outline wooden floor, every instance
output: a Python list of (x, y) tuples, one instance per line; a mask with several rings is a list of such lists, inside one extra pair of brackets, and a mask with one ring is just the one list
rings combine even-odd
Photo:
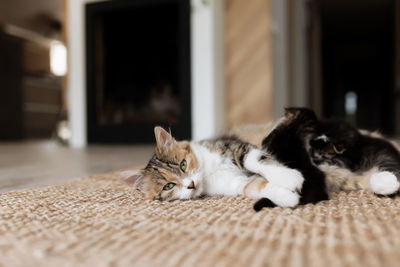
[(58, 144), (52, 141), (28, 141), (30, 142), (7, 143), (0, 143), (0, 192), (4, 192), (12, 190), (34, 186), (63, 182), (81, 177), (123, 169), (141, 167), (148, 161), (154, 150), (153, 146), (99, 145), (91, 146), (85, 149), (72, 149)]

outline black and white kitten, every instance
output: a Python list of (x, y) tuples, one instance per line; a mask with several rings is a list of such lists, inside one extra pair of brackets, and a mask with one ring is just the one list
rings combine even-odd
[(327, 165), (345, 168), (353, 172), (369, 178), (369, 188), (375, 193), (381, 195), (390, 195), (399, 191), (400, 185), (400, 152), (393, 143), (378, 134), (365, 131), (358, 130), (345, 121), (333, 120), (328, 120), (324, 121), (319, 121), (314, 126), (313, 133), (310, 137), (308, 150), (310, 156), (315, 164), (319, 166)]
[[(328, 196), (325, 175), (321, 170), (312, 163), (306, 148), (306, 138), (309, 132), (313, 130), (316, 126), (317, 120), (315, 113), (311, 110), (303, 108), (287, 108), (285, 111), (285, 116), (262, 142), (262, 149), (273, 155), (277, 160), (290, 168), (296, 169), (301, 172), (304, 178), (304, 182), (301, 192), (300, 204), (316, 203), (323, 200), (327, 200)], [(264, 207), (270, 207), (268, 199), (262, 198), (254, 206), (256, 212)]]

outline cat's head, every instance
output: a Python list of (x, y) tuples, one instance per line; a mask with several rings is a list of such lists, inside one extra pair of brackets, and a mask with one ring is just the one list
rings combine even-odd
[(310, 135), (312, 136), (316, 127), (318, 120), (316, 115), (313, 110), (306, 108), (293, 107), (285, 108), (285, 115), (278, 121), (276, 125), (270, 133), (263, 139), (262, 143), (263, 147), (270, 148), (268, 147), (274, 146), (280, 142), (286, 146), (289, 147), (293, 144), (287, 140), (293, 140), (302, 139), (308, 140)]
[(346, 122), (342, 121), (334, 120), (327, 120), (325, 121), (319, 121), (318, 126), (309, 142), (309, 148), (310, 155), (315, 163), (321, 163), (325, 161), (329, 161), (334, 159), (334, 158), (343, 154), (351, 147), (356, 144), (359, 134), (356, 128), (355, 128)]
[(290, 108), (285, 108), (285, 119), (284, 123), (286, 128), (290, 126), (291, 127), (297, 130), (298, 134), (308, 134), (312, 132), (313, 132), (316, 127), (316, 123), (318, 122), (318, 118), (313, 110), (307, 108), (289, 107)]
[(134, 172), (129, 172), (123, 173), (125, 180), (135, 188), (143, 193), (146, 199), (157, 200), (189, 199), (198, 197), (202, 191), (200, 178), (201, 178), (198, 166), (198, 161), (192, 147), (188, 141), (177, 141), (166, 131), (160, 127), (155, 127), (154, 132), (155, 133), (156, 145), (155, 153), (144, 169)]

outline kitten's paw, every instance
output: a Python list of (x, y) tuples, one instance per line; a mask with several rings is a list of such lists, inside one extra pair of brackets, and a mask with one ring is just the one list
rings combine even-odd
[(370, 178), (370, 187), (373, 192), (377, 194), (384, 195), (389, 195), (395, 193), (399, 190), (400, 186), (400, 184), (396, 177), (393, 173), (386, 171), (382, 171), (384, 172), (380, 172), (372, 174)]
[(286, 168), (288, 167), (273, 166), (273, 168), (270, 168), (265, 178), (271, 183), (292, 191), (301, 190), (304, 180), (302, 174), (298, 171), (294, 169)]
[(262, 190), (261, 194), (272, 201), (274, 203), (278, 206), (281, 207), (293, 207), (298, 206), (300, 197), (298, 193), (290, 191), (290, 190), (281, 187), (270, 183)]
[(257, 149), (253, 149), (253, 150), (249, 152), (245, 160), (244, 165), (247, 169), (262, 176), (270, 182), (277, 185), (287, 189), (291, 191), (301, 190), (304, 179), (302, 175), (299, 171), (280, 165), (272, 163), (268, 163), (260, 161), (260, 160), (265, 153)]

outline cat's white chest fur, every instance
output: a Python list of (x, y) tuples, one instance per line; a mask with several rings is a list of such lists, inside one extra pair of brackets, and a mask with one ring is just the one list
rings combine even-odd
[[(303, 178), (298, 171), (281, 166), (273, 165), (257, 164), (251, 161), (257, 161), (257, 156), (251, 151), (245, 161), (245, 165), (249, 165), (252, 169), (248, 170), (256, 175), (250, 176), (243, 172), (238, 166), (233, 163), (231, 158), (225, 158), (218, 154), (200, 145), (194, 144), (192, 146), (199, 162), (199, 169), (197, 174), (191, 177), (197, 177), (196, 185), (203, 195), (210, 195), (208, 196), (218, 195), (231, 196), (244, 195), (245, 188), (254, 177), (258, 177), (267, 181), (266, 176), (277, 183), (263, 183), (262, 187), (253, 192), (247, 192), (246, 196), (256, 199), (265, 197), (282, 207), (295, 207), (299, 202), (299, 196), (296, 192), (289, 190), (301, 187)], [(259, 150), (255, 149), (254, 151), (259, 154)], [(292, 180), (295, 182), (286, 183)]]
[(246, 175), (233, 163), (231, 159), (225, 158), (218, 154), (200, 145), (192, 144), (194, 151), (199, 162), (200, 176), (200, 181), (202, 189), (202, 194), (207, 195), (215, 195), (234, 196), (242, 194), (244, 186), (250, 181), (250, 177)]

